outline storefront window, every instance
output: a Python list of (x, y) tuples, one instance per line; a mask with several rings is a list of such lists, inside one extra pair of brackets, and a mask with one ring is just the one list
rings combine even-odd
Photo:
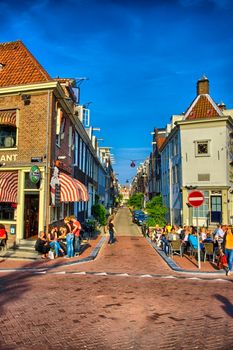
[(0, 203), (0, 220), (14, 220), (14, 216), (16, 208), (15, 209), (15, 204), (11, 203)]
[(15, 126), (5, 125), (0, 125), (0, 148), (12, 148), (16, 147), (16, 130), (17, 130)]

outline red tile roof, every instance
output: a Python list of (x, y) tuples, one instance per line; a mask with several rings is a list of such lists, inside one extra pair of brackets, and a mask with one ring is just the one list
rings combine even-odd
[(223, 116), (221, 112), (215, 103), (211, 98), (209, 95), (199, 95), (197, 98), (186, 113), (185, 115), (185, 119), (187, 120), (191, 120), (207, 118), (211, 118)]
[(157, 144), (159, 150), (164, 143), (166, 139), (166, 137), (159, 137), (157, 140)]
[(53, 80), (49, 75), (25, 46), (21, 41), (14, 41), (16, 42), (0, 43), (0, 87), (14, 86), (19, 85), (26, 84), (48, 82)]

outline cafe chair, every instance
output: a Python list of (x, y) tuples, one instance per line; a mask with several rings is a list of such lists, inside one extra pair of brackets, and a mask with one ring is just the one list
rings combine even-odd
[(175, 241), (171, 241), (170, 244), (170, 255), (172, 255), (176, 254), (182, 256), (182, 242), (179, 240), (173, 240)]
[(2, 250), (6, 251), (7, 249), (7, 239), (0, 239), (0, 250)]
[(211, 255), (214, 263), (215, 260), (215, 255), (214, 244), (212, 243), (204, 243), (204, 261), (205, 263), (206, 259), (208, 255), (210, 257)]
[(190, 256), (194, 257), (198, 255), (198, 250), (199, 249), (195, 248), (194, 247), (190, 241)]

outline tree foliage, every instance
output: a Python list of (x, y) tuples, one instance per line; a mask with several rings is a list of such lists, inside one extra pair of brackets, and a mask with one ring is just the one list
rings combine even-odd
[(151, 200), (146, 203), (146, 210), (149, 215), (148, 223), (146, 224), (153, 226), (154, 226), (157, 224), (161, 227), (165, 225), (166, 224), (165, 215), (167, 213), (167, 209), (162, 203), (162, 196), (160, 195), (156, 196), (154, 196)]
[(105, 226), (106, 224), (106, 210), (104, 206), (100, 204), (96, 204), (92, 206), (92, 213), (95, 218), (100, 224), (100, 225)]
[(128, 206), (134, 207), (132, 208), (134, 209), (140, 209), (142, 208), (143, 200), (144, 196), (143, 193), (135, 193), (129, 198), (128, 202)]

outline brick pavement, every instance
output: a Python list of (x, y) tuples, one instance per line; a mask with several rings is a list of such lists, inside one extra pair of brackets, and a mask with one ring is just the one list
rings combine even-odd
[(231, 282), (220, 283), (206, 282), (152, 279), (145, 279), (110, 276), (51, 275), (39, 276), (28, 274), (13, 273), (9, 276), (4, 276), (0, 281), (1, 292), (0, 297), (1, 312), (0, 349), (95, 349), (99, 350), (120, 349), (133, 349), (137, 350), (158, 349), (231, 349), (233, 336), (233, 291)]
[[(118, 242), (113, 245), (104, 245), (95, 261), (68, 267), (61, 266), (42, 275), (32, 272), (5, 272), (0, 278), (0, 349), (8, 350), (70, 349), (124, 350), (128, 349), (143, 350), (151, 350), (162, 349), (167, 350), (184, 349), (223, 350), (232, 348), (233, 332), (233, 296), (232, 279), (190, 279), (190, 276), (179, 276), (171, 271), (168, 266), (134, 226), (132, 234), (128, 227), (122, 223), (127, 217), (121, 221), (121, 215), (117, 215), (116, 226), (122, 228), (122, 236), (118, 231)], [(154, 277), (138, 277), (134, 274), (153, 273)], [(103, 272), (109, 272), (110, 276), (101, 273), (97, 276), (92, 272)], [(129, 237), (124, 235), (126, 226)], [(113, 272), (123, 274), (111, 276)], [(85, 270), (87, 274), (77, 274)], [(130, 276), (123, 276), (126, 271)]]

